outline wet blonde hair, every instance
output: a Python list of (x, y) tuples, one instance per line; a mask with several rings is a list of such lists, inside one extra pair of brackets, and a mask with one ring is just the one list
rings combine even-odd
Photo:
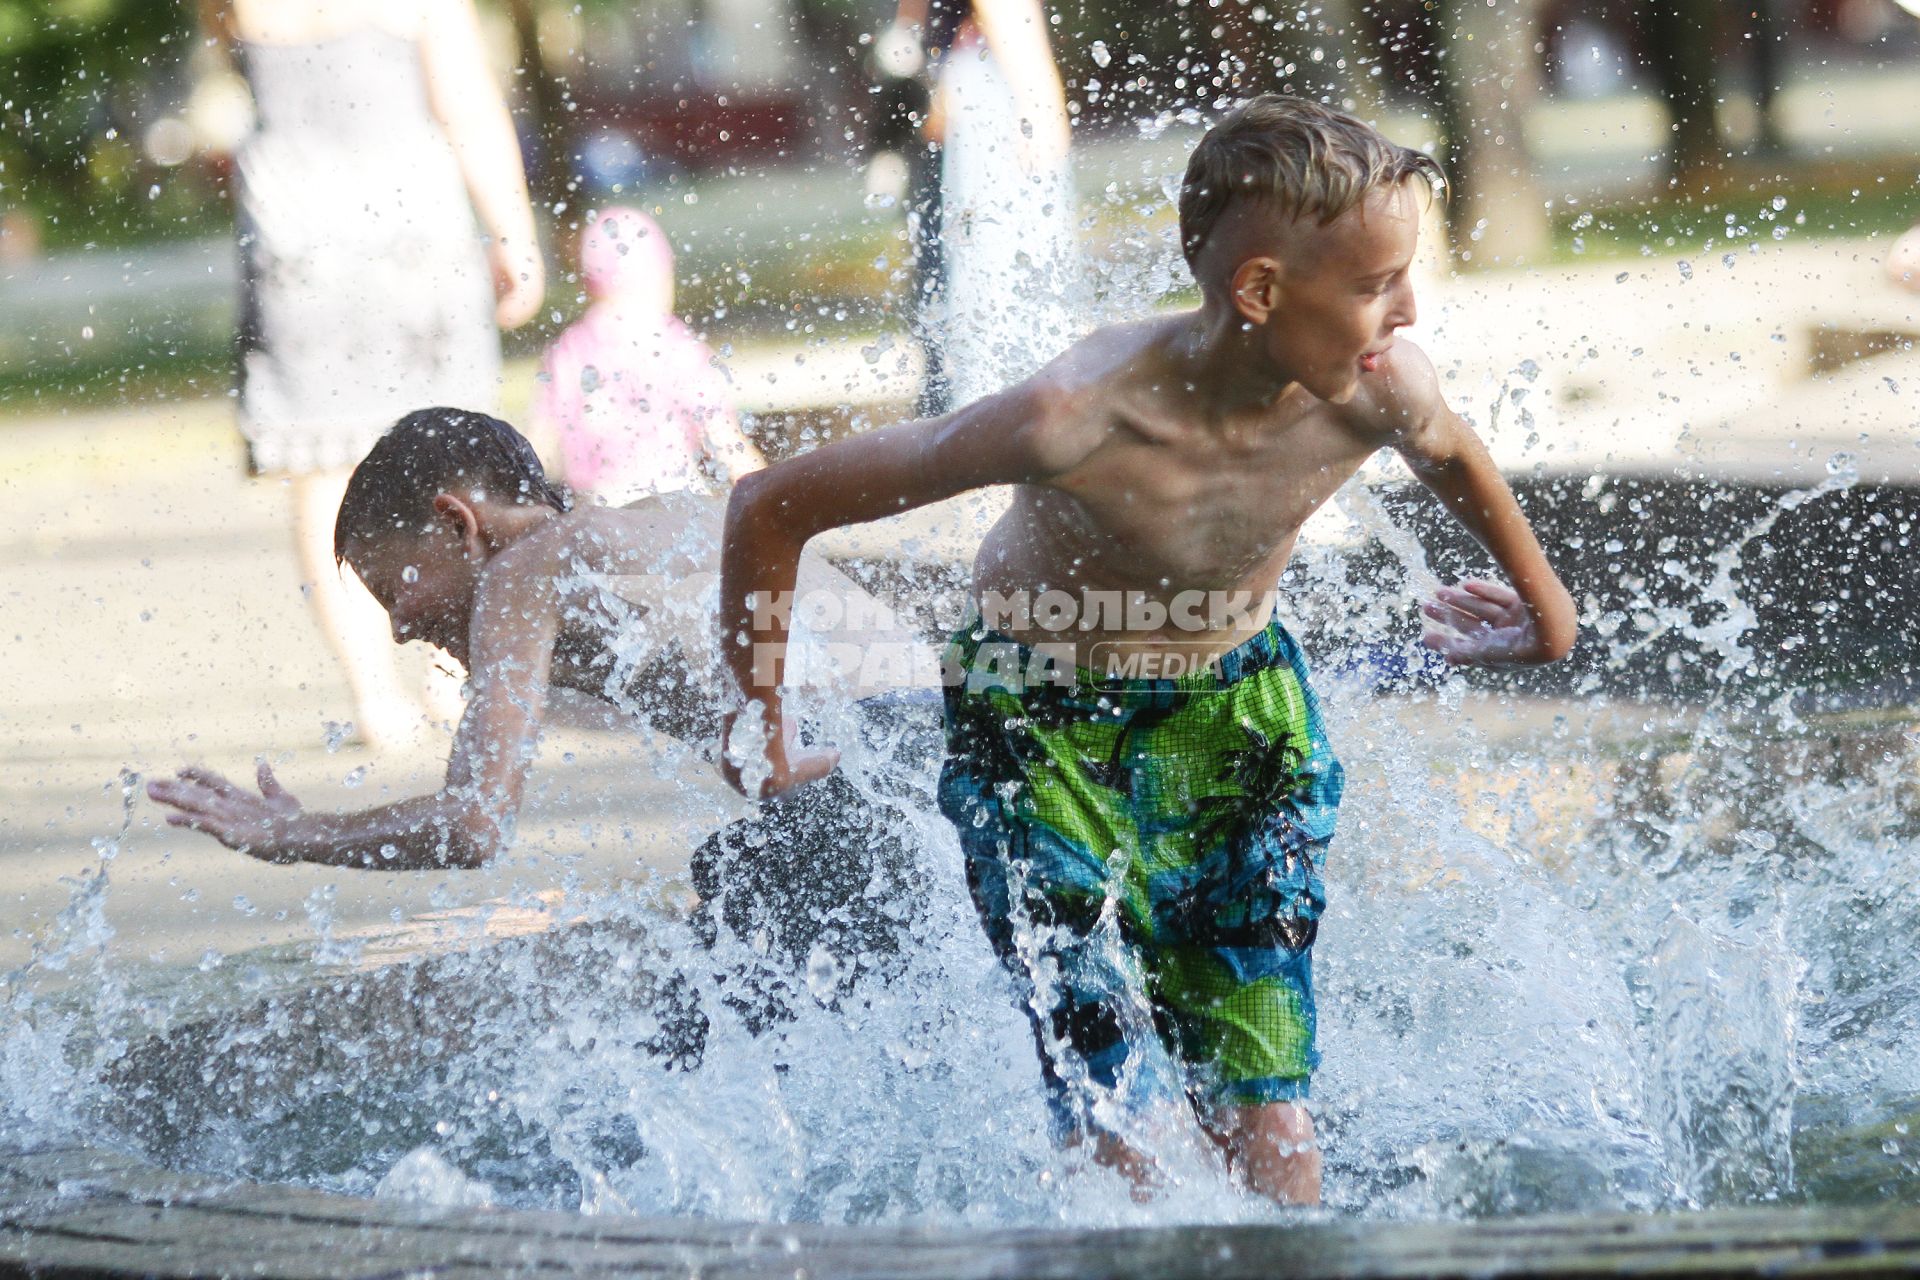
[(1371, 126), (1350, 115), (1308, 100), (1268, 93), (1239, 104), (1208, 131), (1190, 156), (1179, 199), (1180, 244), (1191, 267), (1234, 199), (1262, 200), (1285, 220), (1311, 219), (1324, 227), (1361, 204), (1369, 192), (1420, 176), (1435, 190), (1445, 191), (1445, 178), (1437, 161), (1422, 152), (1393, 143)]

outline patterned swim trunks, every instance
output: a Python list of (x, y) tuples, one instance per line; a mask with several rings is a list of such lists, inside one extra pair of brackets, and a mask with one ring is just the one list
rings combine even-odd
[(1111, 679), (1077, 667), (1035, 681), (1035, 652), (974, 622), (953, 635), (943, 656), (947, 758), (940, 781), (940, 807), (960, 833), (971, 891), (993, 947), (1021, 985), (1058, 1122), (1070, 1132), (1100, 1125), (1092, 1109), (1128, 1080), (1130, 1095), (1181, 1090), (1203, 1107), (1303, 1099), (1317, 1061), (1310, 950), (1325, 901), (1320, 866), (1333, 830), (1344, 777), (1327, 741), (1299, 645), (1277, 621), (1200, 671), (1173, 679)]

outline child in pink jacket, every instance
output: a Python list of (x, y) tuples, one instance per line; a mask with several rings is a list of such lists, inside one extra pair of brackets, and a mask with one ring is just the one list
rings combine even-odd
[(742, 432), (729, 402), (727, 382), (708, 348), (673, 314), (674, 290), (673, 255), (663, 231), (649, 216), (631, 207), (603, 209), (583, 234), (579, 249), (581, 277), (592, 302), (586, 314), (562, 333), (546, 354), (535, 414), (557, 432), (568, 484), (613, 506), (623, 506), (650, 494), (689, 490), (708, 493), (723, 476), (730, 482), (766, 463)]

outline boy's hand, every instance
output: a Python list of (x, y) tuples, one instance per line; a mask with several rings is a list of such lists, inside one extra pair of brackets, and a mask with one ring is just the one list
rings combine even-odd
[(269, 765), (262, 760), (257, 767), (258, 796), (212, 771), (192, 766), (180, 770), (175, 779), (161, 779), (148, 784), (149, 798), (179, 811), (167, 816), (168, 825), (204, 831), (228, 847), (267, 862), (288, 862), (298, 860), (289, 855), (293, 823), (299, 819), (303, 809), (297, 800), (278, 783)]
[[(782, 723), (766, 736), (764, 753), (757, 762), (747, 742), (733, 743), (733, 732), (741, 712), (726, 715), (722, 724), (720, 762), (723, 777), (736, 790), (751, 799), (769, 799), (824, 777), (837, 766), (841, 754), (833, 748), (795, 752), (791, 731)], [(750, 786), (746, 775), (750, 768), (756, 776), (757, 786)], [(752, 766), (763, 762), (767, 771), (762, 778)]]
[(1549, 660), (1534, 620), (1517, 592), (1507, 584), (1469, 578), (1454, 586), (1441, 586), (1420, 611), (1439, 627), (1426, 629), (1422, 643), (1443, 655), (1451, 664), (1493, 667), (1528, 665)]

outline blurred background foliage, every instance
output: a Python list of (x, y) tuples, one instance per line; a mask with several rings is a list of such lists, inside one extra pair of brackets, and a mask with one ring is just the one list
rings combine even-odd
[(46, 239), (58, 243), (123, 232), (143, 239), (207, 220), (206, 190), (148, 193), (160, 169), (142, 153), (139, 124), (155, 120), (175, 104), (193, 33), (190, 6), (173, 0), (0, 0), (0, 197), (0, 208), (13, 215), (11, 234), (26, 234), (23, 210), (43, 226)]
[[(1667, 167), (1681, 189), (1709, 189), (1752, 155), (1769, 161), (1783, 150), (1774, 105), (1794, 54), (1836, 66), (1853, 57), (1912, 55), (1917, 24), (1886, 0), (1291, 0), (1060, 0), (1049, 5), (1056, 49), (1080, 129), (1089, 133), (1255, 88), (1282, 87), (1342, 101), (1365, 113), (1416, 111), (1435, 123), (1456, 181), (1456, 222), (1472, 228), (1522, 198), (1538, 216), (1505, 230), (1534, 257), (1552, 233), (1545, 201), (1529, 199), (1525, 113), (1542, 94), (1598, 96), (1635, 89), (1656, 94), (1670, 119)], [(534, 186), (546, 205), (683, 175), (780, 164), (848, 162), (866, 138), (866, 40), (892, 13), (887, 0), (481, 0), (503, 75), (512, 83)], [(0, 0), (0, 233), (57, 247), (207, 234), (219, 226), (229, 105), (208, 86), (219, 70), (196, 41), (191, 0)]]
[[(1720, 242), (1789, 233), (1865, 235), (1904, 228), (1920, 205), (1912, 141), (1900, 134), (1889, 152), (1826, 144), (1813, 127), (1844, 143), (1852, 122), (1809, 125), (1808, 94), (1850, 77), (1881, 76), (1898, 91), (1920, 63), (1920, 5), (1884, 0), (1047, 0), (1054, 46), (1079, 138), (1128, 157), (1081, 188), (1089, 235), (1108, 242), (1163, 229), (1171, 214), (1155, 175), (1178, 165), (1184, 132), (1224, 98), (1272, 87), (1334, 100), (1440, 151), (1454, 184), (1446, 215), (1459, 265), (1699, 251)], [(533, 187), (554, 239), (554, 308), (513, 341), (534, 346), (580, 302), (564, 268), (568, 236), (590, 205), (637, 200), (658, 210), (680, 248), (681, 311), (709, 333), (886, 328), (902, 274), (899, 207), (862, 186), (873, 91), (867, 49), (895, 7), (887, 0), (478, 0), (501, 77), (509, 84)], [(50, 254), (112, 246), (130, 266), (91, 260), (136, 282), (170, 242), (224, 242), (229, 151), (246, 130), (245, 90), (196, 35), (193, 0), (0, 0), (0, 270)], [(150, 317), (133, 289), (121, 294), (113, 350), (99, 322), (9, 297), (12, 325), (0, 324), (0, 393), (120, 395), (146, 379), (220, 385), (230, 331), (225, 292), (209, 301), (177, 279)], [(1629, 118), (1656, 149), (1627, 180), (1588, 157), (1565, 169), (1569, 146), (1599, 151)], [(1545, 107), (1556, 113), (1559, 150), (1543, 162), (1533, 137)], [(1781, 128), (1781, 102), (1800, 90), (1800, 133)], [(1138, 143), (1170, 128), (1144, 168)]]

